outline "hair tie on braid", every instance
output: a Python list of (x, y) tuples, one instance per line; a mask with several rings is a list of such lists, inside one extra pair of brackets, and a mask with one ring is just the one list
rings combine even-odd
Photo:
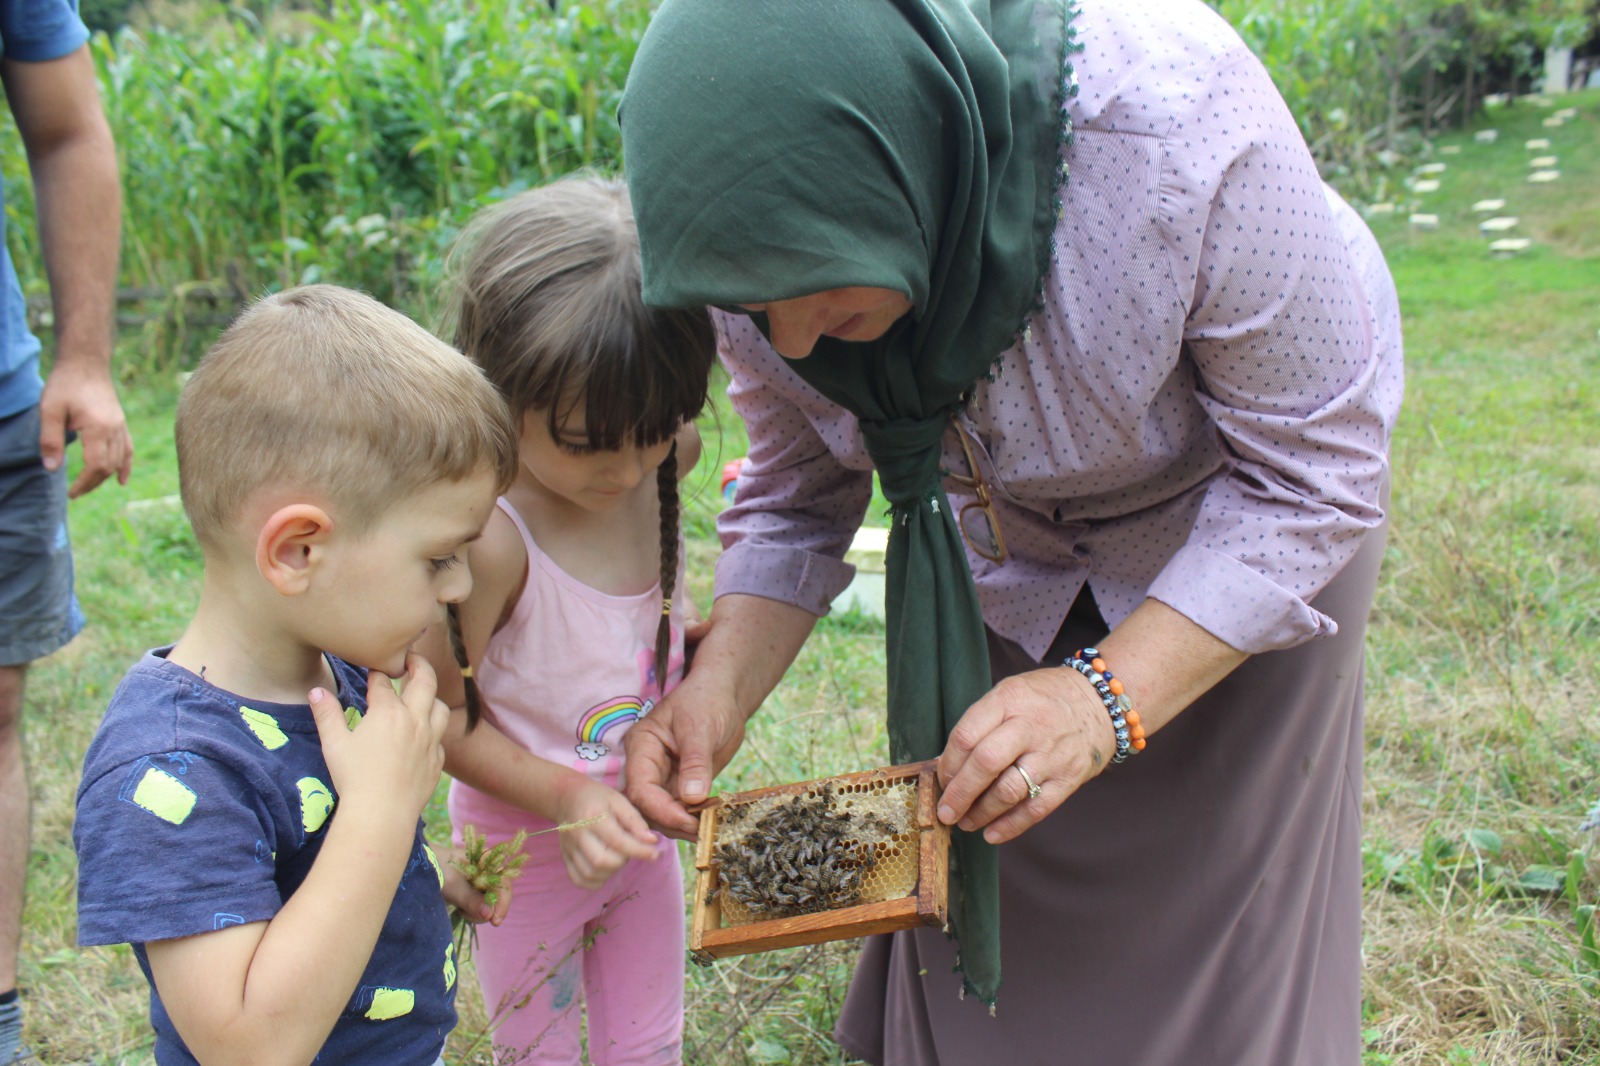
[(663, 598), (662, 615), (666, 616), (670, 615), (672, 604), (672, 600), (670, 596)]
[(481, 716), (481, 700), (466, 650), (462, 632), (458, 604), (452, 603), (447, 605), (447, 623), (446, 630), (451, 651), (463, 680), (464, 695), (467, 720), (466, 730), (473, 731)]

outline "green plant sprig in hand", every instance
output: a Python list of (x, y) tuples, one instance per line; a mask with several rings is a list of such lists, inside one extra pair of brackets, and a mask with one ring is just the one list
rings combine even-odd
[[(482, 893), (491, 910), (497, 904), (500, 890), (507, 887), (520, 876), (528, 857), (521, 849), (528, 835), (527, 830), (519, 830), (514, 838), (486, 848), (486, 839), (473, 824), (465, 824), (462, 829), (463, 844), (460, 858), (451, 858), (450, 863), (464, 875), (473, 888)], [(464, 960), (476, 943), (476, 929), (461, 910), (452, 908), (451, 919), (458, 964)]]
[[(562, 832), (594, 824), (606, 816), (603, 812), (595, 817), (532, 832), (520, 829), (513, 838), (491, 847), (486, 847), (486, 839), (476, 827), (469, 823), (462, 826), (462, 852), (460, 858), (452, 858), (449, 863), (460, 871), (474, 888), (483, 894), (491, 909), (497, 904), (500, 890), (507, 887), (521, 875), (522, 869), (529, 857), (522, 849), (527, 837), (550, 832)], [(464, 961), (476, 943), (476, 928), (459, 909), (453, 909), (451, 916), (457, 961)]]

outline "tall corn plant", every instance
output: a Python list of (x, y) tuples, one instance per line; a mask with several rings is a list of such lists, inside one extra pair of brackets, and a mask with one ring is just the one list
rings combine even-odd
[[(472, 210), (506, 191), (585, 167), (614, 169), (621, 149), (615, 114), (623, 81), (650, 13), (650, 0), (588, 0), (561, 7), (507, 0), (372, 0), (314, 13), (270, 6), (259, 17), (241, 6), (201, 5), (188, 25), (130, 28), (92, 43), (122, 164), (126, 205), (124, 281), (167, 288), (224, 276), (251, 292), (320, 279), (361, 287), (395, 303), (435, 277), (441, 251)], [(30, 201), (14, 180), (7, 208), (19, 263), (38, 284)], [(13, 132), (0, 147), (8, 176), (22, 177)]]

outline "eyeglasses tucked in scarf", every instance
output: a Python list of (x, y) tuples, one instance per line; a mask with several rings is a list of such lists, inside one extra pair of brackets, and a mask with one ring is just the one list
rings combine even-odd
[(943, 475), (951, 482), (969, 492), (975, 499), (961, 507), (957, 515), (957, 524), (967, 545), (979, 556), (997, 564), (1004, 562), (1008, 554), (998, 515), (993, 506), (988, 483), (984, 479), (977, 460), (972, 439), (958, 418), (952, 416), (951, 421), (959, 441), (967, 473), (945, 468)]

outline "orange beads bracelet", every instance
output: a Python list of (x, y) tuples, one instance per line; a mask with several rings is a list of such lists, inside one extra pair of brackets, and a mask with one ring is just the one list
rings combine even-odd
[(1121, 682), (1110, 672), (1096, 648), (1083, 648), (1065, 660), (1062, 664), (1079, 672), (1094, 686), (1111, 718), (1116, 740), (1116, 751), (1111, 762), (1119, 763), (1143, 750), (1147, 743), (1138, 712), (1134, 710)]

